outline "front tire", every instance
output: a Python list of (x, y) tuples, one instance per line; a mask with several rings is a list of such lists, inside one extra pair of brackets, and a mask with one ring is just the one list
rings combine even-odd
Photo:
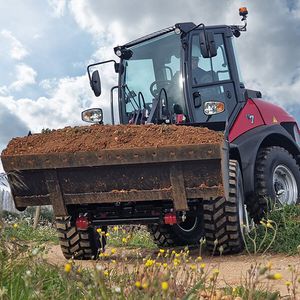
[(207, 249), (214, 254), (224, 254), (237, 253), (243, 250), (244, 246), (244, 227), (246, 224), (244, 201), (243, 180), (239, 165), (236, 160), (229, 160), (229, 198), (225, 200), (225, 197), (220, 197), (213, 200), (205, 200), (203, 208), (204, 212), (204, 225)]
[(260, 149), (257, 156), (255, 171), (255, 189), (256, 199), (253, 204), (254, 208), (254, 216), (256, 216), (256, 221), (259, 221), (272, 207), (276, 203), (283, 205), (287, 205), (299, 203), (300, 199), (300, 169), (292, 155), (288, 151), (281, 147), (275, 146)]

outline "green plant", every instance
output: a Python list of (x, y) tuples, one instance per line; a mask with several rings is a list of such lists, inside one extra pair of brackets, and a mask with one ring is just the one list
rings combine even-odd
[(56, 230), (51, 226), (40, 226), (39, 225), (37, 229), (33, 229), (33, 227), (30, 220), (20, 219), (10, 220), (10, 224), (5, 225), (2, 231), (2, 238), (5, 240), (17, 240), (23, 242), (31, 242), (40, 243), (49, 242), (58, 243), (58, 240)]
[(136, 247), (152, 249), (157, 249), (157, 247), (153, 241), (149, 233), (144, 226), (135, 227), (133, 226), (115, 226), (109, 227), (108, 236), (108, 244), (112, 246), (119, 247), (123, 246), (130, 247)]
[(298, 251), (298, 247), (300, 244), (300, 205), (293, 205), (277, 206), (279, 205), (273, 207), (267, 215), (265, 220), (263, 220), (245, 235), (246, 248), (251, 253), (263, 253), (267, 252), (292, 254), (296, 254)]

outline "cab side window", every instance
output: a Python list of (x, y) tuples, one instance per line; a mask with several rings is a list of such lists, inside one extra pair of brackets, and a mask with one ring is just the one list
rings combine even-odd
[(214, 36), (217, 49), (217, 56), (210, 58), (204, 58), (202, 57), (199, 45), (199, 35), (193, 35), (192, 46), (192, 55), (191, 53), (192, 60), (191, 64), (192, 76), (193, 80), (192, 81), (193, 86), (226, 80), (230, 80), (230, 75), (226, 53), (222, 34), (215, 34)]

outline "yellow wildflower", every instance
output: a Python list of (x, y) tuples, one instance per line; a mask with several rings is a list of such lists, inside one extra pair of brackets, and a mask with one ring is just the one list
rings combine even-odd
[(103, 272), (104, 276), (108, 276), (109, 274), (110, 273), (106, 270)]
[(204, 269), (206, 266), (205, 262), (204, 264), (203, 262), (200, 266), (201, 269)]
[(283, 278), (282, 274), (280, 273), (275, 273), (273, 276), (275, 280), (278, 280)]
[(194, 264), (190, 265), (190, 267), (192, 270), (196, 270), (197, 268), (198, 267)]
[(99, 257), (109, 257), (109, 254), (105, 252), (101, 252), (99, 255)]
[(164, 249), (160, 249), (159, 251), (162, 255), (165, 251)]
[(145, 267), (151, 267), (155, 262), (155, 260), (148, 259), (145, 264)]
[(219, 269), (214, 269), (213, 271), (213, 275), (217, 276), (217, 274), (218, 276), (220, 272)]
[(292, 282), (290, 281), (286, 281), (285, 284), (288, 288), (289, 287), (292, 285)]
[(106, 233), (106, 237), (109, 237), (110, 235), (110, 233)]
[(66, 263), (64, 269), (65, 272), (68, 273), (72, 270), (72, 264), (70, 263)]
[(173, 262), (174, 266), (178, 266), (180, 264), (180, 260), (176, 258), (173, 260)]
[(115, 264), (116, 264), (116, 260), (112, 260), (112, 263)]
[(167, 263), (163, 263), (163, 267), (166, 268), (168, 267), (168, 264)]
[(148, 287), (148, 283), (146, 282), (145, 281), (142, 285), (143, 290), (144, 289), (147, 289)]
[(169, 286), (168, 282), (164, 281), (161, 283), (161, 287), (163, 291), (167, 291), (169, 287)]
[(112, 248), (114, 249), (111, 249), (111, 253), (112, 255), (116, 253), (117, 249), (116, 251), (116, 248)]
[(122, 238), (122, 243), (126, 244), (127, 243), (127, 239), (125, 238), (126, 237)]
[(135, 284), (135, 285), (137, 288), (141, 288), (141, 282), (140, 281), (136, 281)]
[(202, 257), (200, 256), (198, 256), (195, 261), (197, 262), (202, 261)]
[(265, 222), (262, 220), (261, 219), (260, 224), (263, 225), (265, 228), (267, 226)]
[(98, 234), (99, 232), (99, 235), (102, 231), (102, 229), (101, 228), (97, 228), (96, 230)]
[(13, 228), (16, 229), (20, 226), (16, 223), (14, 225), (13, 223)]
[(279, 280), (283, 278), (282, 274), (280, 273), (273, 273), (275, 274), (268, 275), (267, 278), (273, 280)]
[(114, 226), (113, 229), (113, 231), (116, 231), (114, 232), (118, 231), (119, 227), (118, 226)]

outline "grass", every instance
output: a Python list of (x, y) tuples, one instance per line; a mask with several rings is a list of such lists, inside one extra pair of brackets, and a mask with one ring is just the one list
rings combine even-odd
[(262, 220), (261, 223), (253, 228), (246, 238), (246, 244), (250, 253), (284, 253), (290, 255), (299, 253), (300, 249), (300, 205), (285, 205), (287, 206), (274, 207), (268, 214), (265, 220)]
[[(61, 267), (49, 264), (43, 257), (43, 247), (21, 245), (21, 241), (4, 239), (1, 234), (0, 247), (0, 299), (56, 299), (129, 299), (182, 299), (186, 300), (199, 299), (246, 299), (256, 300), (269, 299), (279, 299), (278, 293), (264, 290), (253, 284), (245, 284), (241, 286), (223, 288), (219, 283), (219, 270), (205, 265), (200, 257), (194, 258), (190, 257), (187, 249), (180, 252), (160, 250), (155, 258), (145, 257), (139, 260), (128, 261), (126, 257), (122, 259), (115, 259), (114, 255), (108, 254), (101, 257), (95, 262), (93, 268), (82, 270), (79, 264), (71, 260)], [(262, 266), (256, 266), (256, 273), (259, 279), (270, 277), (270, 280), (275, 279), (272, 270), (262, 272)]]
[[(57, 243), (56, 231), (50, 223), (33, 230), (31, 217), (15, 218), (9, 215), (5, 218), (0, 230), (0, 299), (95, 299), (176, 299), (191, 300), (195, 299), (268, 300), (281, 299), (278, 293), (270, 290), (268, 281), (281, 280), (282, 275), (276, 271), (276, 266), (255, 264), (245, 272), (245, 278), (241, 278), (241, 283), (236, 286), (225, 286), (220, 282), (219, 270), (212, 266), (204, 264), (201, 257), (193, 257), (189, 255), (188, 249), (170, 251), (157, 248), (144, 226), (138, 228), (129, 226), (119, 226), (109, 227), (108, 236), (108, 243), (111, 247), (95, 261), (92, 268), (82, 269), (79, 263), (70, 260), (63, 266), (51, 265), (45, 258), (45, 243)], [(247, 239), (247, 244), (249, 251), (259, 253), (266, 252), (295, 254), (299, 250), (300, 238), (299, 222), (300, 206), (289, 206), (273, 209), (265, 220), (254, 228)], [(299, 270), (293, 266), (289, 266), (290, 274), (289, 279), (286, 283), (289, 299), (297, 300), (296, 292), (300, 284)], [(141, 248), (155, 250), (156, 256), (151, 250), (151, 256), (147, 256), (148, 251), (142, 254)], [(126, 248), (132, 248), (135, 255), (127, 256)]]
[(33, 226), (25, 220), (22, 220), (17, 223), (10, 224), (4, 227), (3, 233), (3, 238), (7, 240), (14, 239), (23, 242), (28, 242), (41, 243), (50, 242), (58, 244), (58, 240), (56, 232), (56, 229), (50, 226), (40, 226), (36, 229), (33, 229)]
[[(57, 232), (52, 222), (52, 220), (47, 209), (44, 209), (42, 212), (39, 225), (36, 230), (33, 227), (33, 218), (34, 210), (27, 211), (21, 215), (16, 214), (7, 212), (3, 212), (0, 221), (2, 220), (2, 239), (7, 240), (18, 240), (19, 242), (30, 243), (40, 243), (50, 242), (58, 244)], [(1, 221), (0, 224), (1, 227)]]
[(119, 247), (126, 245), (126, 247), (133, 248), (137, 248), (158, 249), (152, 238), (149, 232), (147, 231), (145, 226), (131, 227), (133, 226), (114, 226), (109, 228), (109, 233), (108, 242), (110, 246)]

